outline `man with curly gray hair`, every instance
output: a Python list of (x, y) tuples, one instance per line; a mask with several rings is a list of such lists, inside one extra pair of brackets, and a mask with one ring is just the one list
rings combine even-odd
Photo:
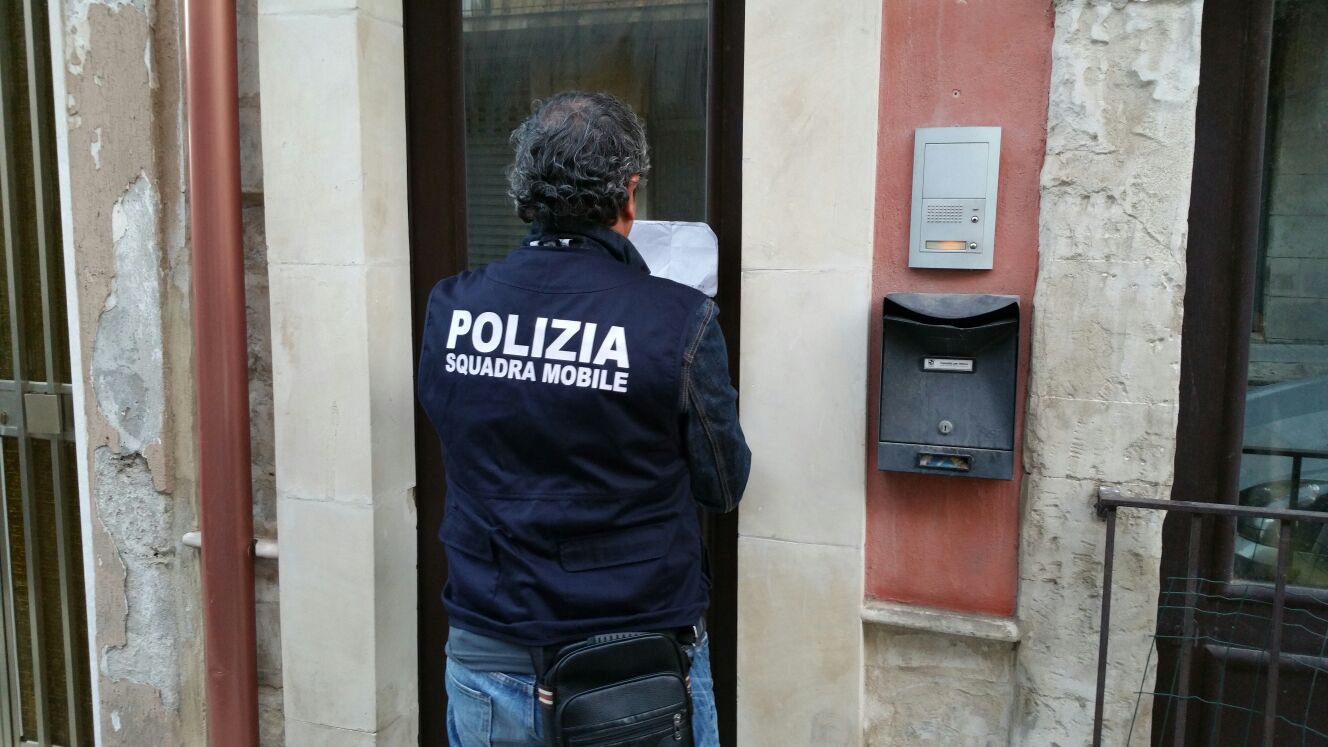
[(636, 193), (651, 168), (643, 123), (627, 105), (606, 93), (566, 92), (537, 103), (532, 114), (514, 132), (508, 193), (531, 232), (506, 259), (441, 281), (431, 293), (419, 366), (418, 395), (444, 445), (447, 488), (440, 538), (446, 548), (450, 576), (442, 595), (451, 624), (447, 646), (448, 729), (451, 743), (463, 746), (560, 744), (561, 691), (535, 676), (554, 669), (568, 652), (640, 634), (678, 646), (680, 687), (687, 680), (690, 694), (674, 712), (646, 712), (576, 733), (577, 744), (719, 744), (705, 621), (710, 585), (696, 507), (722, 513), (736, 508), (747, 481), (751, 456), (742, 432), (715, 303), (696, 290), (655, 276), (627, 237), (636, 215)]
[(514, 163), (508, 170), (509, 196), (514, 200), (518, 216), (525, 222), (540, 225), (570, 221), (613, 226), (621, 216), (630, 224), (635, 212), (634, 193), (651, 168), (643, 121), (622, 102), (608, 94), (571, 92), (552, 96), (513, 132), (511, 139), (516, 151)]

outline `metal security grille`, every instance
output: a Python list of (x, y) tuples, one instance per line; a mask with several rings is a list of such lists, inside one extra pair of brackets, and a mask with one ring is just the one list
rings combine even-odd
[(47, 8), (41, 0), (9, 0), (0, 4), (0, 247), (4, 252), (0, 271), (0, 500), (0, 705), (0, 741), (8, 745), (83, 745), (92, 743), (90, 684), (79, 511), (72, 430), (71, 378), (53, 149), (52, 97)]
[[(1310, 587), (1289, 588), (1317, 578), (1320, 567), (1328, 560), (1317, 542), (1302, 540), (1322, 536), (1328, 529), (1328, 512), (1273, 507), (1136, 498), (1122, 495), (1118, 489), (1101, 487), (1096, 508), (1106, 521), (1093, 745), (1147, 743), (1185, 745), (1328, 745), (1328, 688), (1316, 681), (1328, 673), (1328, 616), (1324, 610), (1327, 597)], [(1111, 640), (1111, 611), (1117, 516), (1119, 509), (1166, 511), (1186, 517), (1188, 537), (1184, 575), (1164, 577), (1159, 596), (1159, 624), (1141, 674), (1116, 665), (1115, 678), (1137, 677), (1140, 683), (1128, 732), (1104, 740), (1104, 715)], [(1224, 519), (1277, 526), (1267, 584), (1232, 576), (1204, 578), (1203, 543), (1207, 524)], [(1168, 678), (1149, 667), (1165, 641), (1179, 645), (1179, 663)], [(1302, 461), (1328, 458), (1324, 452), (1292, 451), (1294, 495), (1299, 493)], [(1307, 566), (1293, 577), (1288, 572), (1297, 558)], [(1151, 735), (1140, 723), (1145, 712), (1151, 712)]]

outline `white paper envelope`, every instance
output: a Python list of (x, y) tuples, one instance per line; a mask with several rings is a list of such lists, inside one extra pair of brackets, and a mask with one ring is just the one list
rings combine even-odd
[(661, 221), (638, 221), (634, 222), (629, 238), (649, 265), (653, 275), (667, 278), (699, 290), (713, 298), (717, 291), (718, 244), (716, 235), (707, 224), (699, 222)]

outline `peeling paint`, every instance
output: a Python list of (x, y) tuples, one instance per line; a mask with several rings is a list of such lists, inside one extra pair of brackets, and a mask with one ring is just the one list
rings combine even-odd
[(158, 89), (159, 85), (153, 61), (153, 54), (152, 56), (153, 46), (150, 39), (144, 46), (143, 56), (144, 66), (148, 74), (149, 87), (154, 90)]
[(94, 137), (89, 149), (92, 158), (94, 162), (94, 168), (100, 171), (101, 165), (102, 135), (102, 128), (98, 127), (94, 129)]
[(188, 254), (179, 4), (154, 0), (66, 0), (54, 23), (60, 32), (69, 189), (69, 224), (73, 269), (67, 276), (76, 300), (87, 434), (88, 510), (84, 516), (95, 594), (98, 743), (109, 745), (204, 744), (204, 667), (197, 609), (199, 595), (196, 552), (177, 555), (175, 539), (196, 527), (194, 497), (192, 339), (188, 310)]
[(176, 562), (175, 544), (171, 538), (172, 506), (168, 498), (156, 490), (145, 460), (139, 455), (116, 455), (103, 446), (94, 455), (94, 473), (100, 522), (110, 536), (124, 572), (124, 595), (126, 603), (124, 622), (124, 644), (105, 647), (100, 656), (102, 673), (112, 680), (126, 680), (154, 687), (164, 705), (173, 709), (179, 702), (179, 666), (174, 574)]
[(89, 14), (92, 7), (100, 6), (116, 11), (126, 7), (134, 7), (146, 16), (149, 12), (149, 0), (69, 0), (65, 5), (66, 49), (66, 62), (69, 72), (77, 75), (82, 73), (90, 46), (90, 31)]
[(90, 373), (98, 408), (119, 436), (121, 450), (140, 453), (145, 446), (159, 441), (164, 407), (164, 385), (162, 375), (161, 289), (157, 227), (159, 208), (158, 197), (147, 176), (141, 173), (114, 205), (111, 216), (115, 276), (98, 324), (91, 360)]

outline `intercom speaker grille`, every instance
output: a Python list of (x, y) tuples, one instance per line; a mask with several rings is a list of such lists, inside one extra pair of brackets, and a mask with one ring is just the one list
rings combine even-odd
[(961, 223), (963, 219), (963, 208), (958, 205), (928, 205), (926, 208), (926, 215), (925, 220), (929, 223)]

